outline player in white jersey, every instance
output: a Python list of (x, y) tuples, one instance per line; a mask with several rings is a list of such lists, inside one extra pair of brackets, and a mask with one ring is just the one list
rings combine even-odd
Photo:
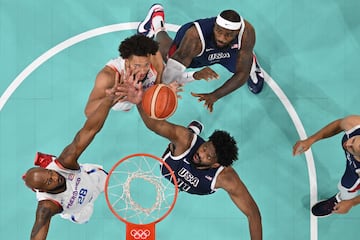
[[(143, 35), (137, 34), (139, 35), (134, 35), (122, 41), (119, 47), (120, 57), (119, 57), (108, 62), (104, 68), (99, 72), (96, 78), (94, 87), (91, 92), (85, 109), (85, 115), (88, 117), (96, 108), (99, 104), (100, 100), (105, 96), (106, 89), (111, 87), (114, 81), (115, 73), (120, 73), (123, 69), (125, 72), (128, 67), (134, 74), (139, 73), (143, 88), (145, 90), (153, 85), (161, 82), (162, 74), (164, 67), (163, 59), (158, 49), (159, 47), (157, 42)], [(132, 108), (133, 104), (127, 101), (115, 104), (112, 110), (123, 111), (127, 111)], [(199, 79), (208, 79), (209, 75), (206, 68), (196, 72), (195, 72)], [(172, 88), (177, 89), (179, 84), (174, 81)], [(188, 77), (184, 75), (183, 78), (185, 79)]]
[[(126, 69), (130, 69), (134, 74), (139, 74), (139, 77), (145, 89), (157, 83), (160, 83), (162, 71), (163, 71), (164, 65), (161, 55), (158, 51), (158, 43), (155, 41), (142, 35), (134, 35), (128, 38), (127, 38), (121, 42), (119, 47), (120, 57), (119, 57), (108, 62), (104, 68), (99, 72), (96, 78), (94, 87), (91, 92), (85, 109), (85, 114), (88, 118), (92, 114), (99, 104), (102, 98), (106, 97), (106, 89), (111, 88), (114, 82), (115, 74), (122, 71), (126, 72)], [(113, 109), (118, 110), (127, 111), (131, 109), (132, 105), (130, 102), (123, 101), (125, 102), (120, 102), (114, 105)]]
[[(101, 99), (96, 110), (87, 119), (84, 125), (76, 135), (74, 139), (62, 152), (59, 157), (44, 163), (43, 155), (37, 157), (35, 163), (40, 166), (31, 168), (24, 174), (23, 178), (27, 186), (37, 192), (38, 206), (37, 206), (35, 222), (32, 229), (31, 236), (31, 240), (46, 239), (52, 217), (57, 214), (62, 214), (62, 217), (70, 219), (74, 222), (83, 223), (90, 219), (93, 209), (93, 203), (99, 194), (104, 189), (106, 174), (99, 166), (91, 164), (79, 165), (78, 160), (81, 154), (92, 141), (96, 135), (101, 129), (112, 106), (117, 102), (125, 97), (120, 92), (115, 90), (120, 86), (119, 81), (119, 74), (116, 74), (115, 83), (106, 93), (105, 97)], [(122, 72), (122, 82), (127, 78), (134, 78), (130, 71), (127, 75)]]
[(86, 223), (90, 218), (93, 212), (94, 201), (104, 189), (107, 173), (102, 168), (102, 166), (94, 164), (80, 164), (80, 169), (76, 170), (68, 169), (62, 166), (62, 165), (54, 156), (50, 156), (46, 154), (37, 153), (37, 158), (46, 158), (51, 157), (52, 159), (48, 165), (42, 167), (46, 169), (55, 171), (63, 176), (66, 180), (66, 189), (62, 192), (55, 194), (44, 192), (36, 191), (36, 196), (38, 201), (49, 200), (60, 206), (63, 210), (60, 215), (63, 218), (79, 224)]
[[(158, 79), (158, 73), (152, 64), (150, 64), (148, 69), (144, 70), (144, 72), (147, 70), (146, 74), (143, 73), (141, 76), (143, 89), (145, 90), (152, 86), (156, 83), (160, 83), (160, 79)], [(115, 71), (120, 73), (121, 70), (126, 70), (126, 61), (128, 60), (121, 58), (123, 57), (118, 57), (118, 58), (110, 60), (106, 65), (106, 67), (109, 67)], [(122, 101), (124, 102), (119, 102), (115, 104), (112, 108), (113, 110), (120, 111), (128, 111), (135, 105), (127, 101)]]

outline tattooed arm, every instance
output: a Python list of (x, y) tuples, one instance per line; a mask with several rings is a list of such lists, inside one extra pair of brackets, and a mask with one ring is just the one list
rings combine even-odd
[(33, 240), (42, 240), (46, 239), (50, 225), (50, 221), (52, 217), (56, 214), (60, 213), (62, 210), (61, 206), (60, 206), (53, 202), (49, 200), (43, 200), (38, 203), (38, 206), (36, 212), (36, 217), (35, 222), (33, 226), (30, 239)]

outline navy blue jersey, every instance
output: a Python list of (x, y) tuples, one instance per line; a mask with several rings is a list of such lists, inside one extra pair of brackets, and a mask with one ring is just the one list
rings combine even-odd
[[(341, 184), (345, 187), (351, 190), (357, 187), (357, 186), (359, 182), (360, 175), (359, 177), (360, 171), (360, 164), (354, 157), (354, 156), (344, 149), (346, 158), (347, 159), (346, 164), (346, 169), (344, 174), (341, 180)], [(357, 126), (357, 127), (346, 132), (342, 139), (342, 145), (343, 145), (345, 141), (354, 136), (360, 135), (360, 126)]]
[[(178, 185), (180, 191), (184, 191), (192, 194), (203, 195), (214, 193), (216, 191), (215, 187), (216, 179), (219, 174), (224, 168), (224, 167), (205, 169), (197, 169), (191, 162), (193, 157), (197, 150), (205, 141), (198, 135), (194, 134), (194, 137), (189, 148), (183, 153), (178, 156), (173, 156), (171, 152), (171, 143), (168, 148), (165, 152), (163, 156), (163, 160), (169, 165), (174, 172), (177, 179)], [(162, 173), (166, 178), (170, 179), (170, 177), (168, 169), (164, 167), (161, 168)]]
[(196, 68), (213, 65), (214, 64), (220, 64), (228, 70), (234, 74), (236, 70), (236, 64), (239, 52), (241, 45), (241, 40), (242, 36), (245, 26), (243, 20), (241, 19), (243, 23), (238, 36), (232, 41), (228, 47), (222, 48), (218, 48), (214, 39), (213, 29), (216, 20), (216, 16), (211, 18), (201, 19), (188, 23), (182, 26), (178, 31), (174, 39), (173, 44), (178, 48), (186, 32), (191, 26), (195, 25), (201, 40), (202, 46), (202, 51), (198, 56), (194, 58), (188, 68)]

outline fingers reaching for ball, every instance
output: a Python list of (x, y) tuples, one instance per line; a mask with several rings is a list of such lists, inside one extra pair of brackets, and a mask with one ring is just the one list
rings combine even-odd
[(114, 102), (119, 102), (128, 101), (135, 104), (139, 104), (141, 101), (142, 96), (143, 92), (142, 88), (142, 84), (140, 80), (140, 73), (133, 73), (130, 68), (127, 68), (125, 72), (123, 69), (120, 73), (116, 72), (115, 71), (114, 83), (113, 87), (110, 89), (106, 89), (105, 91), (107, 96), (111, 96), (114, 98)]
[(181, 92), (183, 92), (183, 84), (178, 83), (177, 81), (174, 81), (169, 84), (167, 85), (177, 94), (177, 98), (181, 99), (182, 98), (181, 95), (178, 94)]

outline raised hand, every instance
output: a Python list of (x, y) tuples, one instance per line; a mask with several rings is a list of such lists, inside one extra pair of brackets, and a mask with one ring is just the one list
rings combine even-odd
[(340, 214), (344, 214), (348, 213), (350, 209), (354, 206), (352, 199), (348, 200), (342, 200), (334, 206), (333, 212)]
[(143, 90), (141, 80), (140, 82), (141, 77), (141, 73), (140, 72), (134, 73), (128, 68), (126, 71), (126, 75), (125, 73), (124, 76), (121, 80), (121, 84), (117, 87), (117, 91), (123, 95), (124, 95), (124, 99), (120, 100), (122, 101), (126, 101), (125, 100), (134, 104), (138, 104), (141, 102), (143, 94)]
[(304, 139), (306, 140), (301, 140), (297, 141), (293, 147), (293, 156), (295, 156), (303, 153), (308, 150), (311, 146), (312, 145), (312, 141), (308, 140), (310, 139)]
[(178, 83), (177, 81), (174, 81), (169, 84), (167, 85), (177, 94), (177, 98), (181, 99), (182, 98), (181, 95), (178, 94), (181, 92), (183, 92), (183, 84)]
[(121, 101), (126, 98), (126, 93), (123, 92), (118, 90), (125, 78), (128, 77), (127, 74), (124, 73), (124, 71), (121, 71), (121, 77), (120, 79), (120, 74), (117, 72), (115, 72), (114, 84), (112, 88), (106, 89), (105, 92), (107, 97), (112, 97), (113, 99), (113, 103), (115, 103)]
[(125, 70), (127, 71), (122, 70), (120, 74), (116, 72), (114, 84), (112, 88), (106, 89), (106, 96), (112, 96), (114, 99), (114, 103), (126, 101), (137, 104), (141, 102), (142, 94), (142, 85), (140, 81), (139, 82), (140, 77), (140, 73), (136, 74), (133, 74), (131, 70), (129, 68)]
[(205, 108), (207, 108), (211, 113), (213, 110), (213, 106), (217, 99), (214, 95), (215, 94), (207, 93), (195, 93), (191, 92), (191, 95), (195, 97), (197, 97), (199, 102), (204, 101), (205, 101), (204, 104)]
[(209, 67), (205, 67), (199, 71), (195, 72), (193, 76), (195, 80), (199, 80), (203, 79), (207, 81), (213, 80), (215, 79), (219, 79), (219, 75)]
[(137, 75), (132, 75), (132, 78), (129, 78), (128, 81), (125, 82), (127, 90), (127, 96), (126, 100), (134, 104), (139, 104), (142, 100), (143, 93), (144, 93), (141, 81), (140, 80), (140, 74), (135, 74)]

